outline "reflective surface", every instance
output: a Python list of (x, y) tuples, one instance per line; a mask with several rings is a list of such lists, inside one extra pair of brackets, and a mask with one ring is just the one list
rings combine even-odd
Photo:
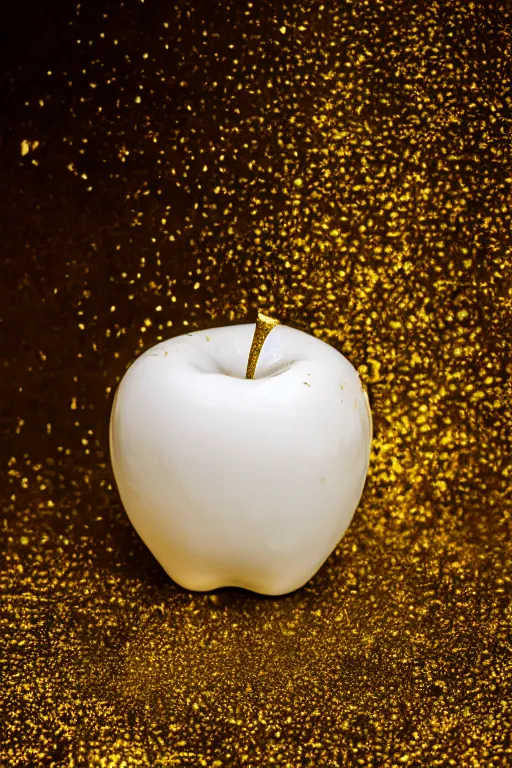
[[(117, 2), (12, 4), (1, 30), (1, 143), (0, 412), (2, 495), (0, 763), (17, 768), (42, 765), (248, 765), (501, 766), (510, 762), (510, 441), (511, 361), (510, 9), (507, 3), (312, 3)], [(234, 322), (254, 322), (257, 309), (332, 343), (354, 364), (369, 389), (376, 428), (371, 470), (355, 520), (338, 548), (308, 587), (284, 599), (263, 599), (234, 589), (198, 597), (174, 586), (140, 542), (121, 508), (108, 462), (108, 421), (113, 393), (129, 361), (167, 336)]]

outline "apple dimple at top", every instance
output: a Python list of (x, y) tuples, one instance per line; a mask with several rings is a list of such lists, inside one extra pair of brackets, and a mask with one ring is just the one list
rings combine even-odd
[(247, 362), (255, 327), (250, 324), (192, 333), (161, 342), (140, 356), (127, 371), (117, 391), (111, 415), (110, 443), (113, 468), (121, 499), (133, 526), (169, 575), (179, 584), (192, 590), (209, 590), (222, 586), (236, 586), (271, 595), (288, 593), (307, 582), (333, 550), (349, 524), (361, 496), (368, 467), (372, 434), (371, 413), (356, 370), (343, 355), (319, 339), (287, 326), (277, 325), (264, 342), (252, 379), (246, 378)]

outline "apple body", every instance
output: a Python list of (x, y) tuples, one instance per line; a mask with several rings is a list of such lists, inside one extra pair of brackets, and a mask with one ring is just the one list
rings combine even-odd
[(334, 549), (348, 526), (361, 497), (369, 462), (372, 433), (371, 411), (356, 370), (344, 356), (322, 340), (282, 324), (273, 329), (263, 345), (253, 380), (244, 378), (255, 325), (249, 324), (216, 328), (168, 339), (143, 353), (127, 371), (118, 388), (112, 410), (110, 426), (110, 446), (113, 469), (122, 503), (138, 534), (172, 579), (189, 590), (207, 591), (224, 586), (236, 586), (271, 596), (288, 593), (307, 583)]

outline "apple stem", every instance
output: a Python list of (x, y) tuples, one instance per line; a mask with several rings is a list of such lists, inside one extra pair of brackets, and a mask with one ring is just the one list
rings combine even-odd
[(257, 319), (249, 355), (246, 373), (246, 378), (250, 380), (254, 378), (258, 361), (264, 342), (271, 331), (275, 326), (279, 324), (279, 321), (269, 317), (258, 311)]

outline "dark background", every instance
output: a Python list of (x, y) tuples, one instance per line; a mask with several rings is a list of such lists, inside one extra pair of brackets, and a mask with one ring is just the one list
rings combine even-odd
[[(509, 3), (422, 2), (168, 2), (11, 3), (0, 21), (0, 229), (0, 415), (1, 461), (0, 762), (2, 766), (402, 766), (503, 766), (511, 763), (511, 530), (510, 465), (511, 203), (511, 15)], [(131, 529), (115, 491), (108, 455), (108, 417), (115, 387), (131, 359), (159, 340), (188, 330), (254, 320), (259, 308), (334, 345), (358, 368), (371, 396), (376, 434), (370, 474), (355, 520), (334, 554), (304, 590), (273, 600), (227, 588), (210, 595), (186, 593), (170, 581)]]

